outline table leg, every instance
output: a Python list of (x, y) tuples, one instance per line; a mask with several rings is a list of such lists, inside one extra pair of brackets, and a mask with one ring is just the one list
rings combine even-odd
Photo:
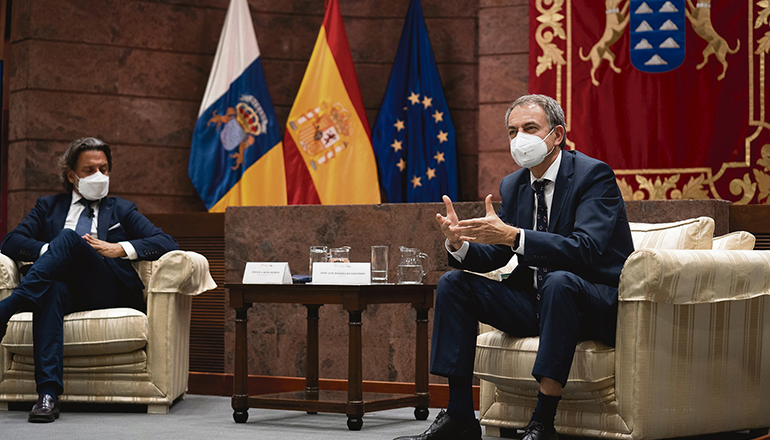
[(234, 411), (233, 416), (234, 420), (238, 423), (245, 423), (248, 418), (248, 384), (247, 371), (248, 361), (247, 340), (248, 306), (236, 309), (235, 344), (235, 357), (232, 405)]
[(360, 430), (363, 423), (362, 417), (364, 412), (362, 385), (362, 345), (361, 310), (349, 310), (349, 361), (348, 384), (348, 400), (346, 413), (348, 417), (347, 424), (350, 430)]
[(415, 409), (414, 414), (417, 420), (422, 420), (428, 419), (429, 412), (428, 408), (430, 403), (430, 399), (428, 385), (429, 367), (428, 350), (428, 309), (416, 309), (416, 341), (415, 364), (415, 393), (418, 397), (419, 402)]
[[(305, 392), (307, 400), (318, 400), (319, 396), (319, 309), (321, 305), (317, 304), (305, 304), (307, 311), (307, 330), (306, 353), (306, 385)], [(317, 412), (312, 412), (308, 411), (309, 415)]]

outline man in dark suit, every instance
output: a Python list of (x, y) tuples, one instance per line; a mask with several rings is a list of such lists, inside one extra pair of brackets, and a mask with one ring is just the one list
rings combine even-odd
[(29, 415), (29, 422), (53, 422), (59, 415), (58, 397), (63, 391), (63, 316), (72, 312), (126, 306), (145, 312), (142, 283), (130, 260), (155, 260), (167, 252), (178, 248), (176, 241), (138, 212), (135, 204), (116, 197), (107, 197), (112, 159), (109, 146), (96, 138), (82, 138), (71, 143), (59, 161), (62, 183), (68, 192), (38, 199), (33, 209), (15, 229), (5, 236), (0, 247), (2, 253), (17, 261), (33, 261), (31, 268), (11, 295), (0, 303), (0, 338), (4, 336), (10, 316), (19, 311), (32, 311), (35, 375), (39, 397)]
[(540, 344), (532, 374), (540, 383), (537, 406), (523, 436), (523, 440), (553, 440), (558, 438), (554, 428), (554, 420), (562, 389), (567, 381), (577, 341), (596, 338), (614, 347), (617, 310), (617, 288), (622, 267), (633, 246), (623, 200), (610, 167), (579, 152), (562, 150), (566, 143), (563, 110), (554, 99), (540, 95), (526, 95), (516, 100), (509, 108), (505, 118), (511, 144), (511, 154), (521, 169), (505, 177), (499, 186), (502, 204), (497, 213), (492, 209), (491, 195), (486, 197), (486, 216), (460, 222), (448, 197), (443, 196), (448, 215), (437, 214), (437, 219), (445, 236), (450, 265), (455, 268), (484, 273), (505, 266), (515, 254), (518, 260), (515, 270), (501, 282), (462, 271), (447, 272), (438, 282), (432, 342), (431, 373), (449, 378), (450, 397), (447, 412), (442, 411), (427, 431), (420, 435), (401, 438), (414, 440), (481, 439), (481, 428), (474, 414), (472, 395), (472, 375), (478, 321), (484, 322), (515, 336), (540, 336)]

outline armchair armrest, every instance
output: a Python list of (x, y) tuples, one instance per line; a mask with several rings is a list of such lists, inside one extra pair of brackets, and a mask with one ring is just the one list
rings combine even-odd
[[(616, 392), (619, 413), (637, 438), (667, 438), (708, 433), (765, 427), (769, 411), (746, 411), (751, 416), (737, 416), (725, 408), (765, 408), (766, 397), (770, 392), (770, 381), (760, 381), (770, 370), (770, 340), (764, 317), (770, 316), (770, 251), (678, 250), (645, 249), (634, 252), (625, 263), (620, 280), (615, 362)], [(675, 400), (675, 405), (660, 405)]]
[(630, 255), (625, 264), (620, 278), (619, 301), (649, 301), (657, 303), (678, 304), (703, 304), (734, 300), (744, 300), (770, 294), (770, 251), (678, 250), (644, 249), (636, 251)]
[(20, 278), (19, 272), (15, 262), (8, 256), (0, 254), (0, 290), (8, 290), (9, 292), (19, 284)]
[(146, 287), (145, 292), (164, 293), (178, 293), (186, 295), (196, 295), (217, 287), (209, 272), (209, 265), (207, 259), (198, 253), (189, 251), (172, 251), (165, 254), (156, 261), (139, 261), (133, 263)]

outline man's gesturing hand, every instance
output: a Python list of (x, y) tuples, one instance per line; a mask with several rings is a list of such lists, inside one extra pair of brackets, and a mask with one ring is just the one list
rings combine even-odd
[(450, 231), (458, 236), (459, 240), (487, 244), (503, 244), (512, 246), (519, 229), (502, 222), (495, 212), (492, 205), (492, 195), (490, 194), (485, 198), (486, 214), (484, 217), (460, 221), (450, 226)]
[(454, 210), (451, 199), (444, 194), (443, 199), (446, 207), (447, 215), (443, 217), (439, 212), (435, 215), (443, 233), (448, 240), (452, 248), (456, 251), (462, 246), (462, 241), (457, 233), (453, 232), (450, 228), (458, 224), (458, 218)]
[(126, 256), (126, 252), (120, 244), (116, 243), (111, 243), (103, 241), (93, 237), (89, 234), (82, 236), (90, 246), (91, 245), (100, 255), (110, 258), (116, 258)]

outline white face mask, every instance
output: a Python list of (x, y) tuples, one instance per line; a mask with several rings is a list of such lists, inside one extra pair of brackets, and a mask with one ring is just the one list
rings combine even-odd
[(90, 201), (100, 200), (108, 194), (109, 188), (109, 176), (102, 174), (99, 170), (97, 172), (81, 179), (75, 173), (76, 181), (76, 185), (79, 193), (86, 199)]
[(544, 141), (554, 131), (553, 128), (546, 137), (542, 139), (538, 136), (525, 133), (518, 133), (510, 142), (511, 154), (516, 164), (523, 168), (530, 168), (539, 165), (552, 152), (554, 147), (549, 152)]

